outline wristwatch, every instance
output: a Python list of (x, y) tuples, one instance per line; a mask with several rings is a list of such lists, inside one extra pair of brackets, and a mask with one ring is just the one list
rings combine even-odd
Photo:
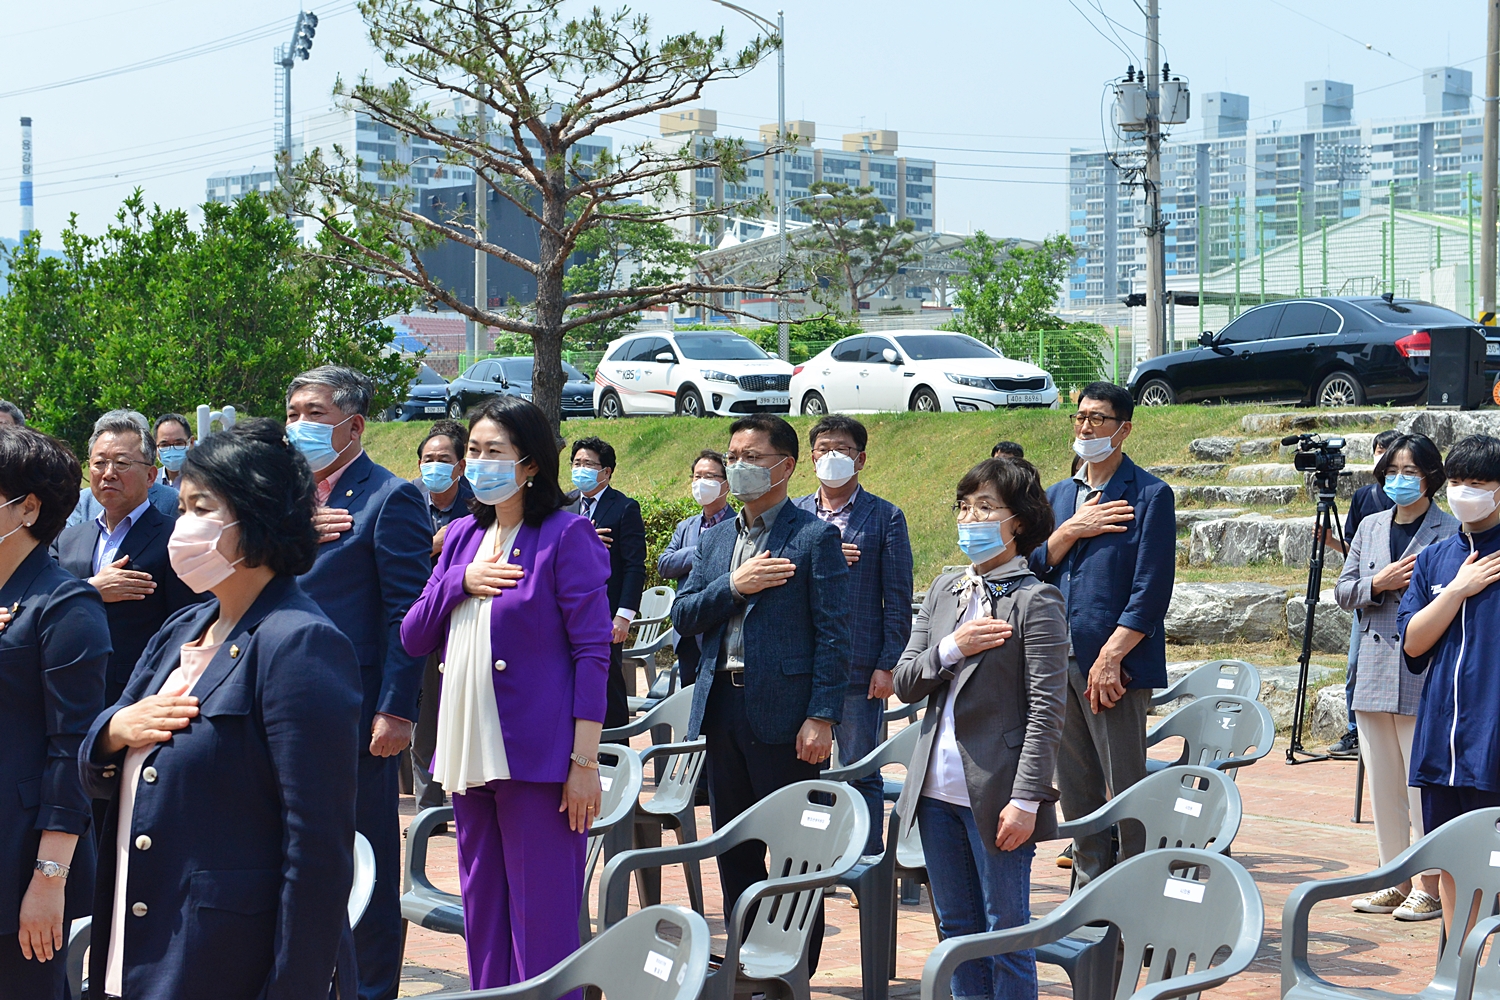
[(581, 767), (592, 769), (597, 769), (599, 765), (597, 760), (592, 760), (578, 753), (572, 753), (570, 756), (571, 761)]
[(66, 878), (70, 872), (69, 866), (50, 860), (36, 860), (34, 869), (45, 878)]

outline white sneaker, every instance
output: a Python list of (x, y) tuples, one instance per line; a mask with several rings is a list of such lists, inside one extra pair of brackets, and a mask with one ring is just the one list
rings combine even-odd
[(1411, 922), (1429, 920), (1443, 916), (1440, 900), (1419, 889), (1414, 889), (1394, 912), (1395, 920)]
[(1384, 914), (1389, 914), (1394, 912), (1406, 902), (1407, 895), (1397, 888), (1391, 887), (1380, 891), (1370, 896), (1356, 899), (1352, 905), (1354, 910), (1365, 913)]

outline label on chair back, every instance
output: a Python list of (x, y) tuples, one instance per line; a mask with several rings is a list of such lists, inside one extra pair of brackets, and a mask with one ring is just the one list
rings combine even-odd
[(1219, 678), (1217, 681), (1217, 689), (1222, 690), (1232, 690), (1236, 684), (1233, 678)]
[(1492, 851), (1490, 854), (1490, 858), (1489, 863), (1491, 867), (1500, 867), (1500, 851)]
[(674, 964), (672, 959), (655, 951), (648, 951), (644, 967), (644, 971), (664, 982), (668, 981)]
[(802, 812), (801, 822), (802, 826), (820, 830), (826, 830), (830, 822), (830, 813), (809, 809)]
[(1174, 811), (1188, 815), (1195, 818), (1201, 816), (1202, 807), (1201, 803), (1178, 797), (1175, 802)]
[(613, 777), (606, 775), (600, 775), (599, 780), (602, 792), (611, 790), (613, 783)]
[(1195, 903), (1202, 903), (1206, 886), (1202, 883), (1173, 877), (1169, 877), (1164, 888), (1164, 897), (1183, 900)]

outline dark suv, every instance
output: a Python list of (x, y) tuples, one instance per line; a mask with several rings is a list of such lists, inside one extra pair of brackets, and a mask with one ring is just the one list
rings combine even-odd
[(1126, 384), (1140, 405), (1164, 405), (1179, 402), (1226, 400), (1286, 401), (1321, 406), (1351, 406), (1368, 402), (1421, 403), (1425, 398), (1428, 381), (1431, 327), (1474, 327), (1487, 336), (1488, 371), (1500, 371), (1500, 329), (1480, 327), (1456, 312), (1429, 303), (1389, 297), (1292, 299), (1248, 309), (1219, 332), (1203, 332), (1197, 348), (1170, 353), (1141, 362), (1132, 371)]
[[(462, 419), (469, 409), (487, 397), (502, 395), (518, 395), (529, 400), (532, 396), (533, 358), (525, 355), (478, 360), (449, 384), (447, 392), (448, 414), (454, 419)], [(566, 380), (561, 397), (561, 414), (564, 420), (570, 417), (591, 417), (593, 413), (593, 389), (591, 380), (571, 364), (563, 362), (562, 366)]]

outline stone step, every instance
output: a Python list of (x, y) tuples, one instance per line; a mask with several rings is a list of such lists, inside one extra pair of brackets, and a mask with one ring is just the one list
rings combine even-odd
[(1305, 483), (1305, 474), (1295, 469), (1290, 463), (1261, 463), (1228, 467), (1225, 476), (1226, 482), (1240, 484), (1258, 484)]
[(1282, 506), (1294, 501), (1304, 494), (1305, 487), (1298, 485), (1251, 486), (1232, 485), (1172, 485), (1178, 503), (1190, 502), (1209, 505), (1254, 506)]
[(1175, 510), (1176, 527), (1180, 531), (1202, 521), (1231, 518), (1244, 513), (1243, 508), (1222, 508), (1199, 509), (1193, 508)]
[(1289, 409), (1278, 413), (1247, 414), (1241, 418), (1241, 429), (1248, 434), (1271, 434), (1362, 427), (1395, 427), (1403, 415), (1415, 411), (1396, 409), (1386, 409), (1359, 411), (1326, 411), (1311, 409)]
[(1145, 467), (1146, 472), (1163, 479), (1217, 479), (1230, 467), (1223, 463), (1197, 463), (1181, 465), (1158, 465)]
[[(1335, 603), (1332, 589), (1324, 589), (1315, 610), (1312, 648), (1314, 652), (1347, 655), (1354, 614), (1344, 610)], [(1305, 629), (1306, 607), (1304, 594), (1288, 599), (1286, 607), (1287, 631), (1293, 645), (1300, 647)]]
[(1423, 410), (1404, 413), (1396, 427), (1402, 433), (1419, 433), (1427, 435), (1439, 449), (1445, 451), (1458, 440), (1469, 435), (1478, 434), (1500, 437), (1500, 410), (1461, 411)]
[(1224, 583), (1176, 583), (1163, 626), (1168, 643), (1189, 644), (1216, 644), (1233, 641), (1252, 642), (1271, 642), (1286, 636), (1284, 612), (1287, 590), (1278, 586), (1245, 582)]
[[(1260, 514), (1244, 514), (1239, 517), (1201, 521), (1192, 526), (1188, 549), (1188, 564), (1194, 566), (1238, 566), (1268, 562), (1297, 567), (1307, 567), (1312, 551), (1314, 517), (1273, 518)], [(1325, 576), (1337, 573), (1342, 564), (1342, 555), (1329, 548), (1325, 554)]]
[(1246, 438), (1235, 436), (1217, 436), (1192, 440), (1189, 445), (1189, 453), (1201, 461), (1222, 461), (1234, 457), (1263, 457), (1274, 456), (1280, 447), (1280, 438)]
[[(1359, 463), (1372, 464), (1374, 460), (1373, 453), (1374, 440), (1377, 434), (1368, 432), (1355, 432), (1341, 435), (1345, 441), (1344, 455), (1349, 463)], [(1292, 463), (1298, 451), (1295, 447), (1280, 448), (1278, 459), (1284, 463)]]

